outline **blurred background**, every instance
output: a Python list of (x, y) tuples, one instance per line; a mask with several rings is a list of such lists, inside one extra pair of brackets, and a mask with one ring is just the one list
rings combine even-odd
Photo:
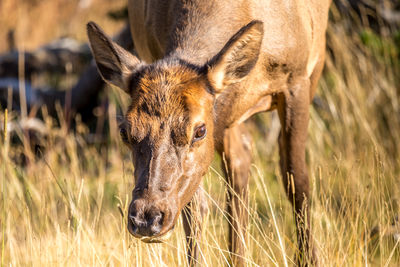
[[(0, 187), (1, 264), (12, 266), (41, 265), (64, 266), (92, 265), (181, 266), (186, 262), (184, 236), (179, 221), (172, 237), (164, 244), (145, 244), (131, 237), (126, 230), (126, 214), (133, 185), (133, 168), (128, 151), (119, 139), (118, 121), (128, 102), (127, 96), (102, 82), (91, 59), (86, 36), (86, 22), (93, 20), (126, 49), (132, 48), (127, 19), (126, 0), (1, 0), (0, 6)], [(307, 147), (307, 160), (312, 188), (311, 206), (313, 231), (321, 266), (399, 266), (400, 262), (400, 97), (400, 2), (396, 0), (334, 0), (331, 7), (327, 37), (327, 55), (325, 67), (316, 96), (310, 109), (311, 117)], [(251, 170), (249, 220), (246, 260), (248, 266), (292, 266), (296, 247), (295, 228), (290, 204), (286, 199), (280, 177), (277, 138), (280, 127), (276, 112), (257, 115), (246, 123), (254, 139), (253, 150), (254, 163)], [(228, 264), (227, 239), (227, 224), (225, 206), (226, 185), (218, 156), (204, 179), (204, 190), (208, 198), (209, 211), (200, 245), (205, 265), (223, 266)]]

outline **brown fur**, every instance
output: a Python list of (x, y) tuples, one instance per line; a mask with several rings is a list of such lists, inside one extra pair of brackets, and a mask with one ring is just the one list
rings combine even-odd
[(277, 108), (282, 126), (279, 142), (283, 180), (288, 196), (294, 207), (299, 246), (299, 264), (306, 265), (312, 261), (316, 263), (309, 226), (309, 209), (307, 203), (309, 192), (308, 176), (305, 161), (305, 146), (308, 122), (308, 106), (313, 95), (322, 69), (325, 51), (325, 37), (329, 0), (292, 0), (282, 1), (242, 0), (238, 1), (162, 0), (129, 0), (129, 9), (132, 34), (136, 50), (142, 61), (116, 45), (93, 23), (88, 23), (88, 33), (91, 45), (100, 73), (106, 81), (119, 87), (131, 95), (132, 103), (126, 115), (126, 121), (122, 126), (122, 133), (127, 144), (132, 150), (136, 185), (133, 191), (128, 226), (131, 233), (152, 242), (172, 229), (181, 211), (186, 207), (186, 214), (193, 214), (193, 220), (184, 215), (185, 229), (188, 239), (189, 264), (195, 264), (198, 247), (189, 236), (197, 237), (201, 227), (195, 226), (200, 223), (193, 206), (193, 197), (198, 190), (201, 179), (211, 163), (215, 148), (223, 157), (225, 175), (234, 192), (228, 192), (228, 211), (230, 215), (230, 245), (232, 265), (243, 266), (245, 249), (247, 214), (241, 203), (248, 203), (247, 186), (251, 159), (250, 142), (241, 123), (256, 113)]

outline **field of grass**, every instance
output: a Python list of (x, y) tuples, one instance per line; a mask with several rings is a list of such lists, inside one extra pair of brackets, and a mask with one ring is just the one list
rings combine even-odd
[[(307, 160), (311, 184), (312, 231), (315, 239), (320, 266), (400, 266), (400, 260), (400, 81), (400, 32), (390, 31), (385, 37), (365, 26), (349, 25), (333, 6), (327, 35), (328, 49), (326, 65), (314, 104), (310, 107), (311, 117), (307, 147)], [(77, 121), (76, 131), (70, 131), (61, 118), (58, 124), (48, 116), (44, 118), (48, 135), (42, 140), (45, 150), (39, 160), (29, 155), (29, 146), (11, 144), (2, 130), (0, 141), (0, 234), (1, 265), (8, 266), (182, 266), (186, 263), (184, 236), (180, 220), (170, 239), (163, 244), (146, 244), (130, 236), (126, 227), (126, 214), (133, 185), (133, 169), (128, 152), (118, 138), (115, 111), (118, 101), (112, 100), (108, 112), (110, 122), (106, 143), (88, 144), (89, 128)], [(261, 114), (247, 123), (254, 138), (254, 163), (251, 167), (249, 221), (246, 260), (248, 266), (294, 266), (293, 258), (296, 248), (295, 228), (290, 204), (286, 198), (280, 177), (277, 142), (270, 142), (276, 131), (276, 114)], [(200, 245), (204, 266), (226, 266), (228, 261), (227, 247), (228, 227), (224, 210), (226, 189), (217, 158), (203, 181), (209, 209)], [(23, 153), (28, 153), (28, 164), (22, 166), (14, 161)], [(9, 111), (8, 122), (19, 120), (17, 112)], [(113, 88), (106, 90), (111, 99), (118, 99)], [(0, 107), (0, 123), (5, 121), (4, 107)], [(23, 134), (19, 132), (19, 138), (24, 140)]]

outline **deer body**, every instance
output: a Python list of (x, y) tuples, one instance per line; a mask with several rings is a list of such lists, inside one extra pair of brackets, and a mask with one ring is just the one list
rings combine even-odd
[(255, 113), (274, 109), (278, 110), (282, 127), (279, 139), (280, 163), (285, 189), (294, 208), (299, 248), (299, 262), (304, 265), (315, 260), (309, 226), (307, 201), (309, 192), (307, 171), (305, 161), (305, 146), (309, 116), (308, 109), (323, 67), (325, 51), (325, 38), (330, 0), (271, 0), (257, 1), (151, 0), (130, 0), (128, 6), (131, 30), (135, 48), (140, 60), (114, 43), (93, 23), (88, 23), (88, 33), (93, 53), (100, 73), (106, 81), (121, 88), (131, 96), (132, 103), (126, 115), (126, 122), (121, 129), (122, 138), (132, 150), (136, 185), (133, 191), (128, 226), (131, 233), (150, 242), (162, 236), (172, 229), (181, 211), (188, 240), (189, 264), (197, 262), (198, 247), (191, 236), (198, 236), (201, 224), (195, 211), (204, 210), (194, 207), (194, 203), (201, 201), (201, 193), (198, 189), (202, 177), (210, 166), (215, 149), (227, 160), (223, 168), (227, 180), (234, 192), (229, 191), (228, 202), (231, 259), (233, 265), (242, 266), (244, 262), (247, 216), (243, 203), (247, 204), (247, 188), (251, 155), (248, 136), (242, 122)]

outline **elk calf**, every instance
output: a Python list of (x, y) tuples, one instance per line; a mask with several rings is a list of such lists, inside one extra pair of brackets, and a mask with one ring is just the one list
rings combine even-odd
[(312, 98), (323, 67), (325, 51), (325, 36), (330, 0), (251, 1), (151, 0), (130, 0), (128, 5), (131, 29), (135, 50), (141, 59), (128, 52), (110, 40), (94, 22), (88, 23), (88, 34), (92, 50), (98, 69), (104, 80), (124, 90), (132, 99), (120, 131), (122, 139), (131, 148), (135, 174), (135, 185), (129, 210), (128, 227), (131, 234), (147, 242), (155, 242), (171, 230), (182, 212), (188, 243), (188, 260), (191, 265), (197, 261), (198, 249), (191, 236), (200, 234), (200, 216), (193, 215), (195, 202), (202, 202), (199, 187), (203, 176), (207, 171), (216, 149), (225, 158), (224, 171), (228, 183), (234, 191), (229, 193), (228, 206), (230, 225), (230, 245), (232, 265), (244, 266), (247, 215), (242, 203), (247, 204), (248, 198), (247, 190), (251, 152), (242, 122), (256, 113), (277, 109), (282, 127), (279, 139), (281, 170), (286, 191), (294, 209), (299, 247), (299, 263), (305, 265), (313, 259), (307, 200), (309, 196), (309, 185), (305, 159), (305, 146), (309, 116), (308, 107)]

